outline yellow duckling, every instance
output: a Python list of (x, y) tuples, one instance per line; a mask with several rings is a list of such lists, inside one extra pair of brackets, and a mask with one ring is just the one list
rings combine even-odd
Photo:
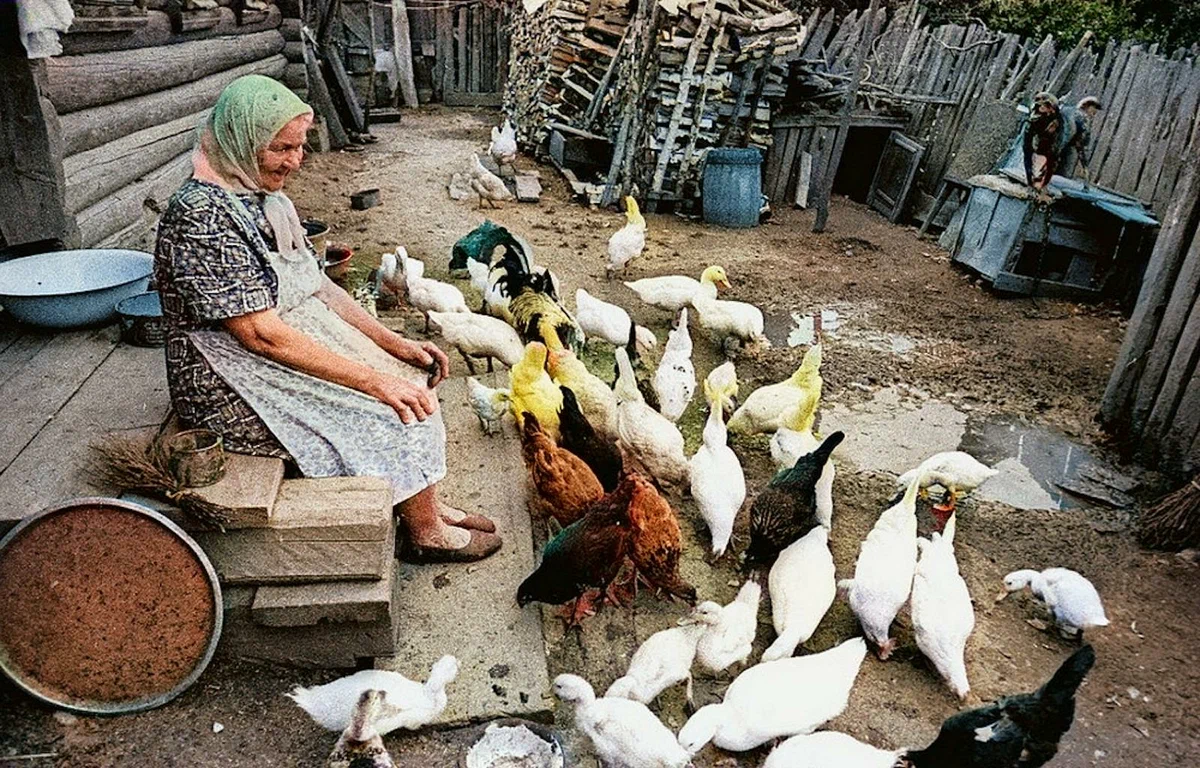
[(519, 427), (523, 427), (523, 413), (528, 412), (534, 414), (544, 431), (557, 442), (559, 438), (559, 412), (562, 407), (562, 393), (545, 369), (548, 353), (546, 346), (538, 342), (531, 342), (525, 346), (525, 354), (510, 370), (510, 397), (512, 411)]
[(782, 426), (784, 414), (791, 406), (799, 404), (806, 415), (804, 421), (792, 427), (797, 431), (811, 430), (821, 395), (822, 383), (820, 368), (822, 357), (821, 345), (817, 344), (808, 349), (799, 368), (787, 380), (759, 388), (749, 395), (742, 406), (735, 412), (728, 425), (730, 431), (739, 434), (753, 434), (763, 432), (774, 432)]
[(615, 392), (602, 380), (590, 372), (582, 361), (570, 350), (551, 344), (547, 367), (552, 379), (556, 384), (570, 388), (575, 394), (581, 410), (593, 428), (602, 434), (615, 438), (617, 434), (617, 398)]

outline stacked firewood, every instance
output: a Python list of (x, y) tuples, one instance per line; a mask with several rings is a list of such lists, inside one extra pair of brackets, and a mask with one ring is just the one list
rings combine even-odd
[(634, 190), (655, 200), (678, 200), (685, 196), (685, 181), (696, 178), (703, 149), (715, 146), (769, 146), (771, 106), (785, 95), (788, 59), (798, 54), (806, 39), (802, 19), (771, 0), (693, 0), (691, 4), (646, 0), (633, 4), (620, 0), (552, 0), (534, 14), (515, 21), (513, 31), (514, 63), (522, 59), (517, 53), (530, 53), (539, 65), (517, 65), (510, 73), (506, 108), (518, 118), (520, 140), (540, 150), (553, 122), (608, 137), (615, 147), (606, 199)]

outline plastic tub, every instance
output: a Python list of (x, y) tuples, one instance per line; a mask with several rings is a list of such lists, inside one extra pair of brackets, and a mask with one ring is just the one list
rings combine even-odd
[(46, 327), (67, 328), (104, 323), (115, 319), (117, 302), (146, 291), (153, 268), (153, 257), (145, 252), (116, 249), (86, 249), (53, 252), (19, 258), (0, 264), (0, 302), (18, 321)]
[(762, 205), (761, 152), (754, 148), (716, 148), (708, 151), (703, 179), (703, 217), (706, 223), (733, 228), (748, 228), (757, 226)]

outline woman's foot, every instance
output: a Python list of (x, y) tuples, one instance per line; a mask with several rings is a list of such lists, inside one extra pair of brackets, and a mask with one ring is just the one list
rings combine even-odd
[(438, 500), (437, 504), (439, 516), (443, 522), (450, 526), (489, 533), (493, 533), (497, 530), (495, 524), (485, 516), (466, 513)]
[(498, 551), (502, 546), (502, 540), (495, 534), (482, 531), (446, 526), (451, 533), (437, 542), (421, 544), (411, 540), (407, 542), (400, 553), (401, 558), (407, 562), (419, 564), (461, 562), (472, 562), (484, 559)]

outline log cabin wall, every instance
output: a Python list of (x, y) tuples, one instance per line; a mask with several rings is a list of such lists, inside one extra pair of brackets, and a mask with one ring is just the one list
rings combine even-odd
[[(241, 75), (255, 73), (283, 79), (288, 73), (281, 6), (272, 3), (259, 11), (225, 0), (210, 10), (187, 9), (171, 0), (146, 0), (146, 5), (105, 6), (111, 12), (104, 16), (89, 15), (89, 6), (77, 5), (77, 21), (62, 39), (64, 54), (46, 61), (46, 93), (56, 115), (63, 151), (62, 169), (65, 179), (65, 212), (76, 222), (81, 247), (129, 247), (152, 249), (154, 226), (169, 197), (191, 174), (190, 155), (197, 128), (224, 86)], [(294, 1), (287, 8), (294, 18), (300, 10)], [(298, 23), (289, 23), (295, 34), (298, 38)]]
[(921, 219), (940, 183), (948, 175), (964, 178), (988, 171), (1017, 131), (1023, 118), (1015, 107), (1039, 91), (1049, 90), (1069, 105), (1086, 95), (1098, 96), (1105, 107), (1093, 121), (1092, 181), (1141, 200), (1161, 215), (1171, 200), (1186, 159), (1184, 150), (1195, 131), (1200, 100), (1200, 45), (1165, 53), (1155, 45), (1095, 41), (1089, 33), (1080, 41), (1031, 40), (990, 30), (981, 24), (931, 26), (924, 24), (924, 11), (915, 4), (900, 7), (871, 25), (863, 12), (836, 18), (833, 11), (815, 12), (807, 19), (808, 39), (801, 52), (792, 58), (791, 85), (797, 88), (785, 101), (783, 125), (776, 128), (765, 190), (791, 198), (805, 154), (814, 178), (820, 174), (828, 130), (820, 128), (822, 117), (833, 113), (845, 91), (858, 39), (877, 30), (854, 111), (865, 120), (902, 117), (904, 132), (925, 146), (912, 208)]

